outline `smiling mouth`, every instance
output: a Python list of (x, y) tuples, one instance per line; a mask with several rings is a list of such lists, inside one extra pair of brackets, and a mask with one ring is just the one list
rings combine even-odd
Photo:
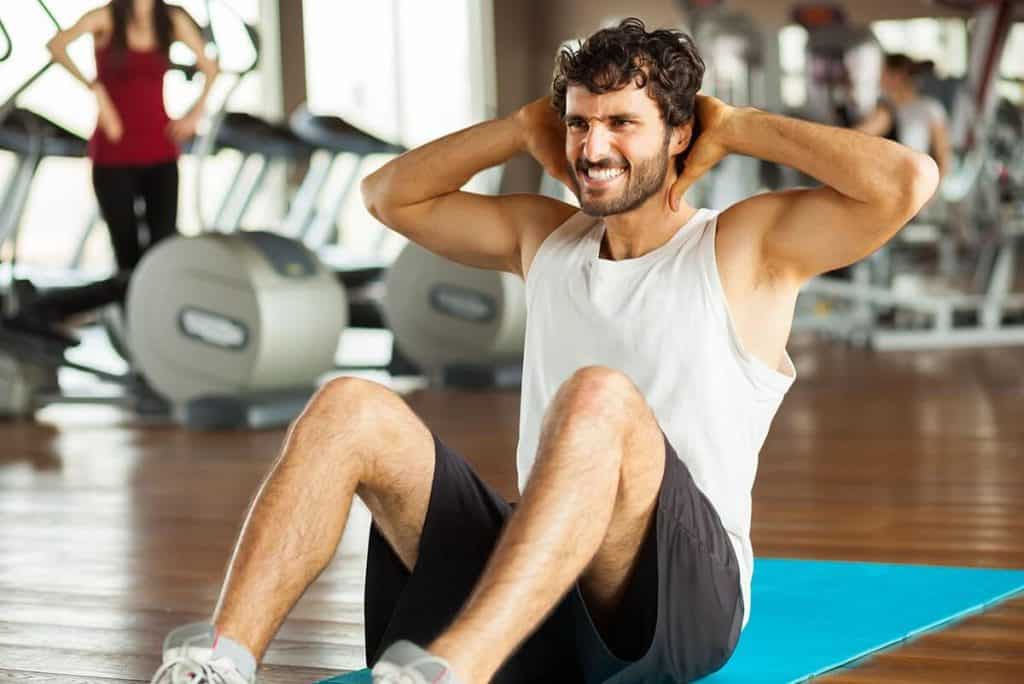
[(626, 167), (591, 167), (584, 171), (578, 173), (584, 181), (585, 186), (597, 188), (609, 185), (626, 174)]

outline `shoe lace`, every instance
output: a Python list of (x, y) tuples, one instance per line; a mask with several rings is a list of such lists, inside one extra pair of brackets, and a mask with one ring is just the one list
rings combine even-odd
[(209, 663), (202, 663), (188, 656), (180, 656), (165, 663), (159, 668), (151, 681), (151, 684), (158, 684), (164, 676), (180, 667), (188, 671), (190, 684), (228, 684), (227, 679)]
[(205, 635), (198, 635), (185, 640), (182, 644), (179, 655), (175, 658), (164, 663), (155, 673), (150, 684), (159, 684), (165, 676), (172, 675), (168, 681), (172, 684), (176, 684), (178, 680), (173, 675), (180, 668), (188, 672), (189, 684), (228, 684), (226, 677), (210, 662), (202, 662), (189, 655), (189, 649), (195, 642), (203, 639)]

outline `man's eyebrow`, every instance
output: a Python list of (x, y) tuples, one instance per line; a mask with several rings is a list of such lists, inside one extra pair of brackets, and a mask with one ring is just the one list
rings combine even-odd
[[(609, 114), (603, 117), (589, 117), (592, 119), (600, 121), (607, 119), (620, 119), (637, 120), (641, 118), (638, 113), (630, 112), (620, 112)], [(568, 112), (563, 116), (563, 121), (578, 120), (589, 120), (579, 114)]]

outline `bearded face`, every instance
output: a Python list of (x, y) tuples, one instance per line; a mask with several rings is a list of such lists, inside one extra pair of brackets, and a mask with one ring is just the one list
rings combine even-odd
[(577, 161), (572, 175), (582, 211), (590, 216), (606, 216), (628, 212), (640, 206), (663, 187), (668, 171), (669, 157), (667, 140), (654, 156), (629, 162), (623, 157), (608, 157), (596, 160), (581, 159)]
[(565, 121), (567, 128), (567, 162), (574, 188), (584, 214), (595, 216), (606, 216), (628, 212), (642, 205), (664, 187), (671, 160), (670, 151), (670, 131), (663, 121), (657, 106), (644, 89), (629, 87), (607, 93), (595, 94), (580, 86), (571, 86), (567, 92)]

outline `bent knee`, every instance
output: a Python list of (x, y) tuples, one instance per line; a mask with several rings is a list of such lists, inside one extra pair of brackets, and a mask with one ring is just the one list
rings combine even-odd
[(358, 378), (343, 377), (330, 380), (321, 387), (311, 399), (293, 427), (292, 433), (306, 437), (333, 438), (341, 436), (351, 437), (385, 433), (397, 427), (407, 426), (416, 420), (415, 415), (401, 397), (385, 386), (375, 382)]
[(642, 396), (630, 378), (622, 372), (603, 366), (586, 366), (575, 371), (559, 390), (559, 398), (573, 413), (622, 415), (626, 409), (637, 408), (644, 402)]
[(589, 366), (578, 369), (560, 388), (552, 414), (560, 426), (588, 430), (610, 430), (624, 439), (626, 448), (620, 465), (638, 479), (647, 480), (649, 471), (659, 483), (665, 460), (664, 437), (660, 427), (644, 396), (626, 374), (610, 368), (599, 366)]
[(302, 418), (321, 418), (356, 417), (372, 411), (385, 411), (394, 398), (401, 401), (390, 389), (378, 383), (360, 378), (342, 377), (332, 379), (319, 388), (312, 398), (303, 414)]

